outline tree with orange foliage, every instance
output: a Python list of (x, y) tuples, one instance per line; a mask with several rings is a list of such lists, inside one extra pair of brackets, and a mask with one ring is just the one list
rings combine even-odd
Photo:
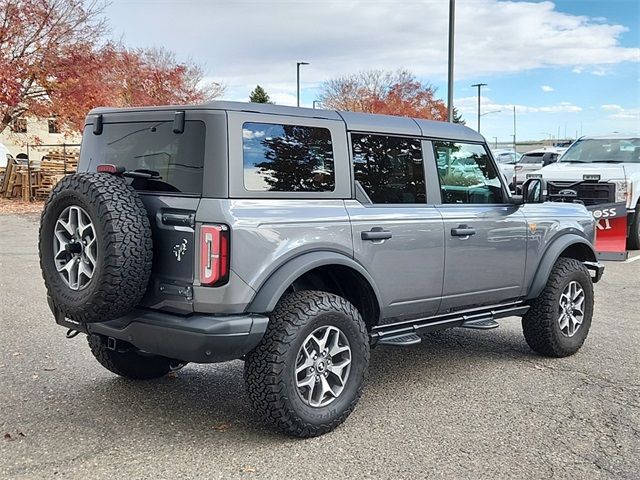
[(222, 93), (223, 85), (204, 82), (202, 68), (190, 62), (178, 62), (172, 53), (162, 49), (134, 50), (103, 40), (109, 29), (103, 15), (106, 4), (103, 0), (0, 0), (0, 132), (17, 119), (26, 115), (41, 117), (55, 117), (63, 131), (78, 131), (82, 129), (84, 117), (90, 109), (100, 105), (117, 107), (200, 102), (214, 98)]
[(436, 120), (447, 121), (447, 110), (443, 101), (435, 97), (436, 90), (433, 86), (419, 82), (412, 73), (405, 70), (400, 70), (396, 72), (387, 72), (379, 70), (374, 70), (329, 80), (322, 85), (320, 99), (325, 108), (340, 110), (355, 111), (403, 116)]

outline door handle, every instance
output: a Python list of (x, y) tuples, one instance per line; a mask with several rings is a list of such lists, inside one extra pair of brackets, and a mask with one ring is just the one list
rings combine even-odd
[(374, 241), (377, 240), (383, 240), (392, 238), (392, 234), (390, 230), (386, 230), (380, 227), (375, 227), (368, 231), (361, 231), (361, 239), (364, 240)]
[(452, 236), (463, 237), (468, 237), (476, 234), (476, 230), (473, 228), (471, 228), (466, 225), (461, 225), (456, 228), (452, 228), (451, 230), (451, 234)]

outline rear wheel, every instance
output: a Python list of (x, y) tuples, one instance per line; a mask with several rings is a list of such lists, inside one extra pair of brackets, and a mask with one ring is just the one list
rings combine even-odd
[(361, 394), (369, 359), (369, 340), (365, 325), (357, 309), (342, 297), (320, 291), (301, 291), (286, 296), (278, 304), (271, 316), (268, 328), (262, 341), (245, 359), (245, 378), (249, 395), (256, 410), (266, 421), (287, 434), (302, 437), (311, 437), (329, 432), (342, 423), (354, 408)]
[(528, 344), (533, 350), (542, 355), (554, 357), (562, 357), (571, 355), (578, 351), (586, 339), (591, 323), (593, 311), (593, 286), (590, 274), (584, 265), (578, 260), (567, 258), (560, 258), (554, 266), (548, 279), (547, 284), (539, 297), (531, 301), (529, 310), (522, 320), (523, 333)]
[(105, 337), (98, 335), (88, 335), (88, 342), (92, 353), (101, 365), (110, 371), (118, 375), (129, 379), (138, 380), (145, 380), (158, 378), (163, 376), (170, 372), (183, 366), (183, 364), (168, 358), (160, 356), (143, 354), (138, 351), (132, 346), (120, 341), (115, 350), (108, 348)]

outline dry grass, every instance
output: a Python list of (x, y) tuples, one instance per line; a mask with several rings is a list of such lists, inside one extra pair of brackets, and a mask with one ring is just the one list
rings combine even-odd
[(41, 213), (44, 203), (43, 201), (26, 202), (16, 199), (12, 199), (0, 198), (0, 214), (26, 214)]

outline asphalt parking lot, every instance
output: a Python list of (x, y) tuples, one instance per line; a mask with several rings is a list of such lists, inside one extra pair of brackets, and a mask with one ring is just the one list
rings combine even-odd
[(268, 430), (253, 414), (243, 387), (241, 361), (209, 366), (191, 366), (158, 381), (137, 383), (120, 379), (102, 368), (91, 356), (83, 335), (67, 341), (64, 329), (55, 325), (47, 307), (36, 248), (38, 216), (0, 215), (0, 332), (0, 478), (306, 478), (638, 478), (640, 466), (640, 261), (608, 264), (603, 280), (596, 286), (596, 311), (590, 335), (580, 353), (565, 359), (546, 359), (533, 354), (525, 344), (518, 320), (504, 320), (499, 329), (483, 332), (458, 329), (431, 335), (418, 345), (402, 349), (381, 346), (372, 352), (370, 374), (361, 403), (343, 426), (323, 437), (306, 440), (291, 439)]

